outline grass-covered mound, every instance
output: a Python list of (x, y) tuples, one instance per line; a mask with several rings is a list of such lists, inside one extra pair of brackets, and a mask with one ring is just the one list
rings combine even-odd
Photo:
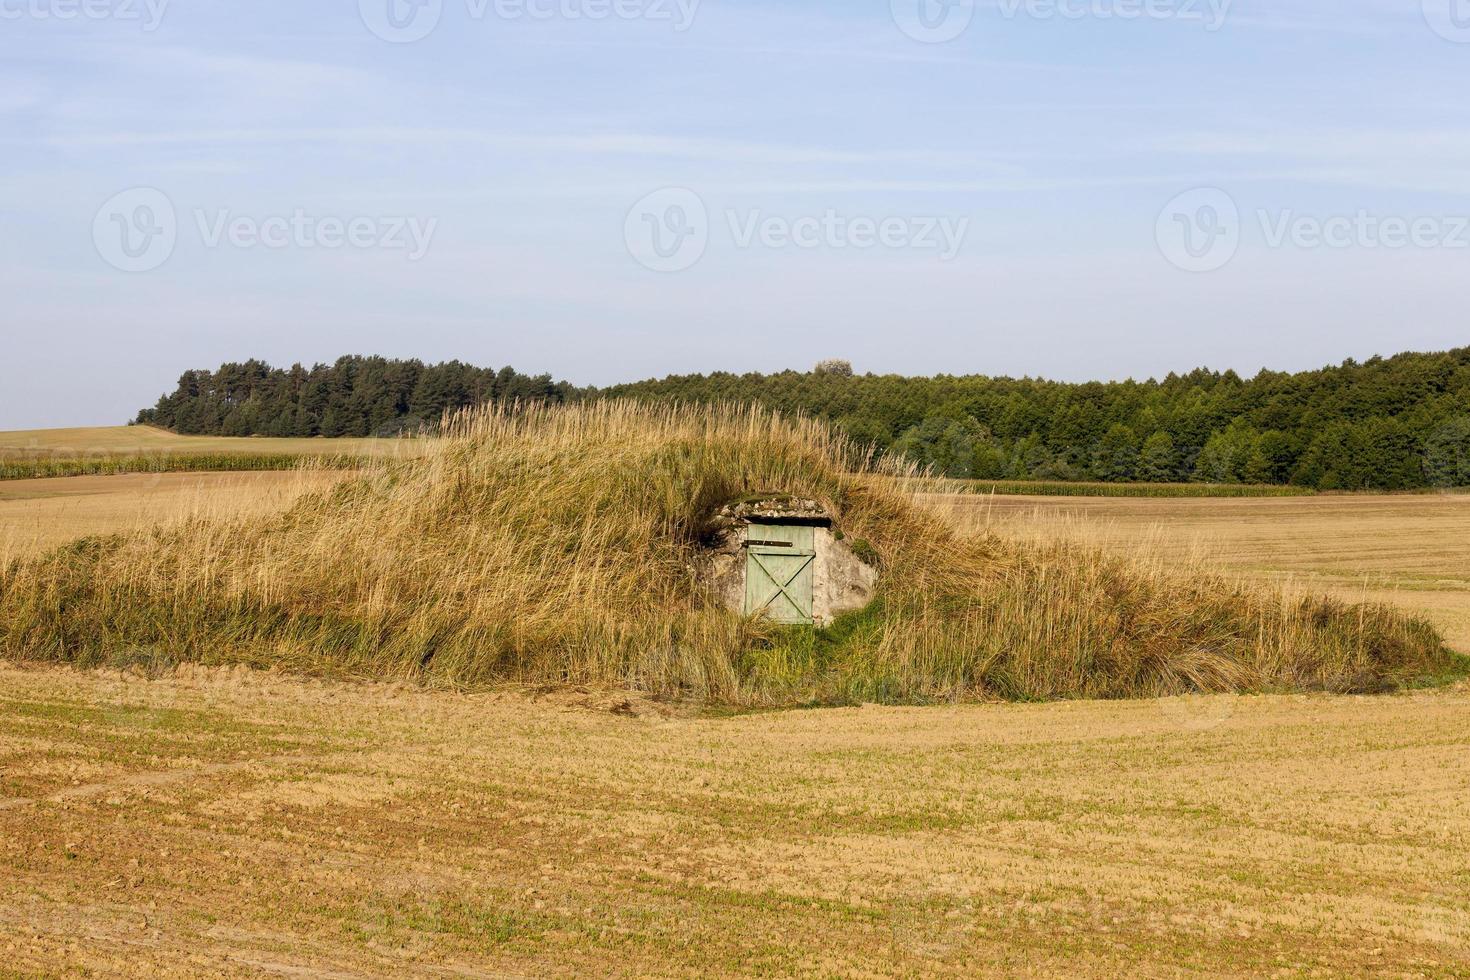
[[(386, 463), (272, 519), (184, 525), (86, 541), (0, 574), (0, 653), (84, 664), (115, 662), (144, 649), (152, 658), (224, 662), (466, 685), (500, 683), (609, 685), (735, 704), (778, 704), (865, 699), (1127, 697), (1198, 691), (1375, 688), (1448, 668), (1448, 656), (1433, 628), (1383, 607), (1348, 607), (1326, 600), (1288, 603), (1272, 592), (1077, 549), (961, 536), (939, 517), (913, 504), (908, 481), (887, 479), (827, 427), (750, 410), (666, 409), (605, 402), (574, 407), (480, 412), (463, 418), (420, 459)], [(817, 500), (839, 517), (842, 532), (871, 546), (883, 573), (877, 602), (827, 631), (785, 630), (720, 609), (701, 588), (695, 560), (713, 513), (732, 498), (772, 490)]]

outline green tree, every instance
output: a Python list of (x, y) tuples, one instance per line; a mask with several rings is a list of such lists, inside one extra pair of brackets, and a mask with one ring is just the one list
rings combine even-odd
[(1139, 451), (1135, 433), (1128, 427), (1118, 422), (1110, 427), (1092, 453), (1092, 475), (1098, 479), (1111, 482), (1124, 482), (1136, 479), (1139, 463)]
[(1230, 484), (1243, 482), (1246, 469), (1256, 449), (1260, 437), (1242, 420), (1237, 420), (1224, 430), (1214, 434), (1208, 439), (1195, 464), (1194, 477), (1195, 482)]
[(1166, 431), (1156, 431), (1146, 439), (1140, 452), (1138, 471), (1138, 478), (1142, 481), (1152, 483), (1167, 483), (1176, 481), (1179, 476), (1176, 450), (1173, 438)]
[(1444, 489), (1470, 486), (1470, 416), (1460, 416), (1442, 422), (1431, 431), (1425, 443), (1423, 459), (1425, 480), (1431, 486)]

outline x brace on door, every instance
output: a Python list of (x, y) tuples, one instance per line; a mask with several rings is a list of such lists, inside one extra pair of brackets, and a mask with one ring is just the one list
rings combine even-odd
[[(810, 611), (803, 608), (794, 595), (790, 592), (790, 588), (796, 580), (815, 560), (815, 555), (803, 556), (804, 560), (785, 581), (781, 582), (763, 560), (761, 554), (752, 552), (751, 556), (757, 565), (765, 574), (771, 583), (776, 586), (777, 592), (768, 599), (757, 612), (762, 612), (769, 608), (780, 596), (784, 596), (798, 615), (807, 616)], [(795, 556), (781, 555), (776, 557), (786, 558)]]

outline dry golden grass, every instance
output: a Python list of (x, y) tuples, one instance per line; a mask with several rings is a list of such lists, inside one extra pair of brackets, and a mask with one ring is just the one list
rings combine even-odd
[(1142, 551), (1183, 567), (1210, 566), (1276, 582), (1295, 591), (1328, 591), (1347, 600), (1389, 603), (1435, 622), (1455, 649), (1470, 653), (1470, 495), (1332, 495), (1285, 499), (1125, 499), (977, 496), (952, 495), (925, 498), (962, 527), (1034, 540), (1069, 539), (1123, 553)]
[[(611, 685), (676, 699), (748, 706), (874, 701), (911, 703), (976, 698), (1135, 697), (1202, 691), (1376, 689), (1443, 673), (1451, 666), (1433, 629), (1383, 608), (1308, 599), (1288, 602), (1272, 590), (1220, 579), (1198, 569), (1185, 574), (1052, 543), (1017, 545), (995, 536), (963, 536), (913, 504), (910, 485), (865, 467), (851, 445), (825, 426), (745, 409), (682, 409), (599, 401), (590, 405), (470, 412), (417, 458), (381, 464), (325, 493), (305, 496), (284, 515), (193, 521), (96, 540), (0, 570), (0, 651), (87, 665), (112, 663), (136, 647), (161, 648), (172, 660), (255, 665), (463, 686), (511, 683)], [(823, 502), (849, 538), (866, 541), (883, 568), (877, 602), (825, 634), (786, 630), (727, 611), (703, 590), (694, 573), (698, 550), (717, 508), (746, 494), (778, 492)]]
[(1376, 698), (1309, 696), (909, 709), (865, 708), (708, 718), (648, 714), (647, 705), (595, 696), (532, 703), (518, 696), (470, 696), (198, 670), (153, 683), (109, 673), (0, 670), (0, 972), (27, 975), (187, 976), (532, 975), (536, 976), (1303, 975), (1463, 976), (1470, 972), (1470, 725), (1470, 690)]

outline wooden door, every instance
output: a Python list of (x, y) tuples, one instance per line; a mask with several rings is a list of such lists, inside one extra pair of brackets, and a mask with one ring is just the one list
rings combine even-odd
[(778, 623), (811, 625), (815, 620), (813, 615), (815, 544), (815, 528), (786, 525), (753, 525), (747, 531), (746, 612), (751, 615), (763, 615)]

